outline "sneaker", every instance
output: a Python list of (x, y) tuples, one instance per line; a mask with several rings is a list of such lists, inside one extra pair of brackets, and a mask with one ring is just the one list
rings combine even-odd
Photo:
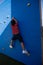
[(22, 53), (28, 55), (29, 57), (30, 53), (26, 50), (23, 50)]
[(13, 48), (13, 46), (11, 45), (8, 46), (11, 48)]

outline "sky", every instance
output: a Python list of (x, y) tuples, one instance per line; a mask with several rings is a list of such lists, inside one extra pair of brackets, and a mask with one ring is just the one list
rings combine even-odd
[(42, 14), (42, 27), (43, 25), (43, 0), (41, 0), (41, 4)]
[(11, 19), (11, 0), (0, 0), (0, 35), (1, 35), (8, 25)]

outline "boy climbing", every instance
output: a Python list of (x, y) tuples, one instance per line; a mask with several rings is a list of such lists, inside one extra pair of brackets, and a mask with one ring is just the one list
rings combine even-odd
[(20, 41), (22, 49), (22, 53), (28, 55), (29, 55), (29, 52), (25, 49), (24, 44), (24, 42), (22, 36), (21, 36), (19, 31), (18, 24), (17, 20), (13, 17), (11, 21), (11, 25), (12, 31), (13, 36), (10, 42), (10, 46), (8, 47), (13, 48), (14, 46), (13, 45), (14, 41), (18, 39)]

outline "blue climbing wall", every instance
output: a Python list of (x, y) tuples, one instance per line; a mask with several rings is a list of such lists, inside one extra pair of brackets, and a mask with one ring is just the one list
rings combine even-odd
[(1, 35), (9, 23), (11, 19), (11, 0), (6, 0), (8, 1), (4, 0), (0, 0), (0, 35)]
[[(15, 0), (5, 0), (10, 4), (12, 5), (8, 7), (10, 8), (11, 6), (10, 12), (12, 13), (8, 15), (11, 17), (15, 17), (18, 21), (20, 32), (23, 38), (25, 47), (29, 52), (30, 50), (30, 56), (23, 55), (22, 53), (22, 49), (20, 44), (18, 40), (15, 42), (14, 43), (14, 48), (12, 49), (9, 48), (10, 41), (12, 37), (12, 33), (10, 23), (10, 19), (8, 18), (9, 19), (9, 23), (6, 27), (5, 29), (4, 27), (4, 32), (1, 34), (0, 32), (0, 53), (3, 53), (13, 58), (14, 59), (18, 60), (18, 61), (22, 62), (27, 65), (42, 65), (42, 61), (41, 54), (42, 56), (41, 51), (41, 33), (40, 20), (40, 13), (39, 0), (19, 0), (21, 1)], [(10, 3), (7, 1), (12, 1)], [(30, 6), (29, 4), (30, 2)], [(4, 51), (3, 49), (4, 47)]]

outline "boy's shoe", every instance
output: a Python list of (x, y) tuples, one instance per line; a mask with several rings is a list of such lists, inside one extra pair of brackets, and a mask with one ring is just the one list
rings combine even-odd
[(29, 57), (30, 53), (26, 50), (23, 50), (22, 53), (28, 55)]
[(14, 46), (10, 44), (9, 47), (11, 48), (15, 47)]

